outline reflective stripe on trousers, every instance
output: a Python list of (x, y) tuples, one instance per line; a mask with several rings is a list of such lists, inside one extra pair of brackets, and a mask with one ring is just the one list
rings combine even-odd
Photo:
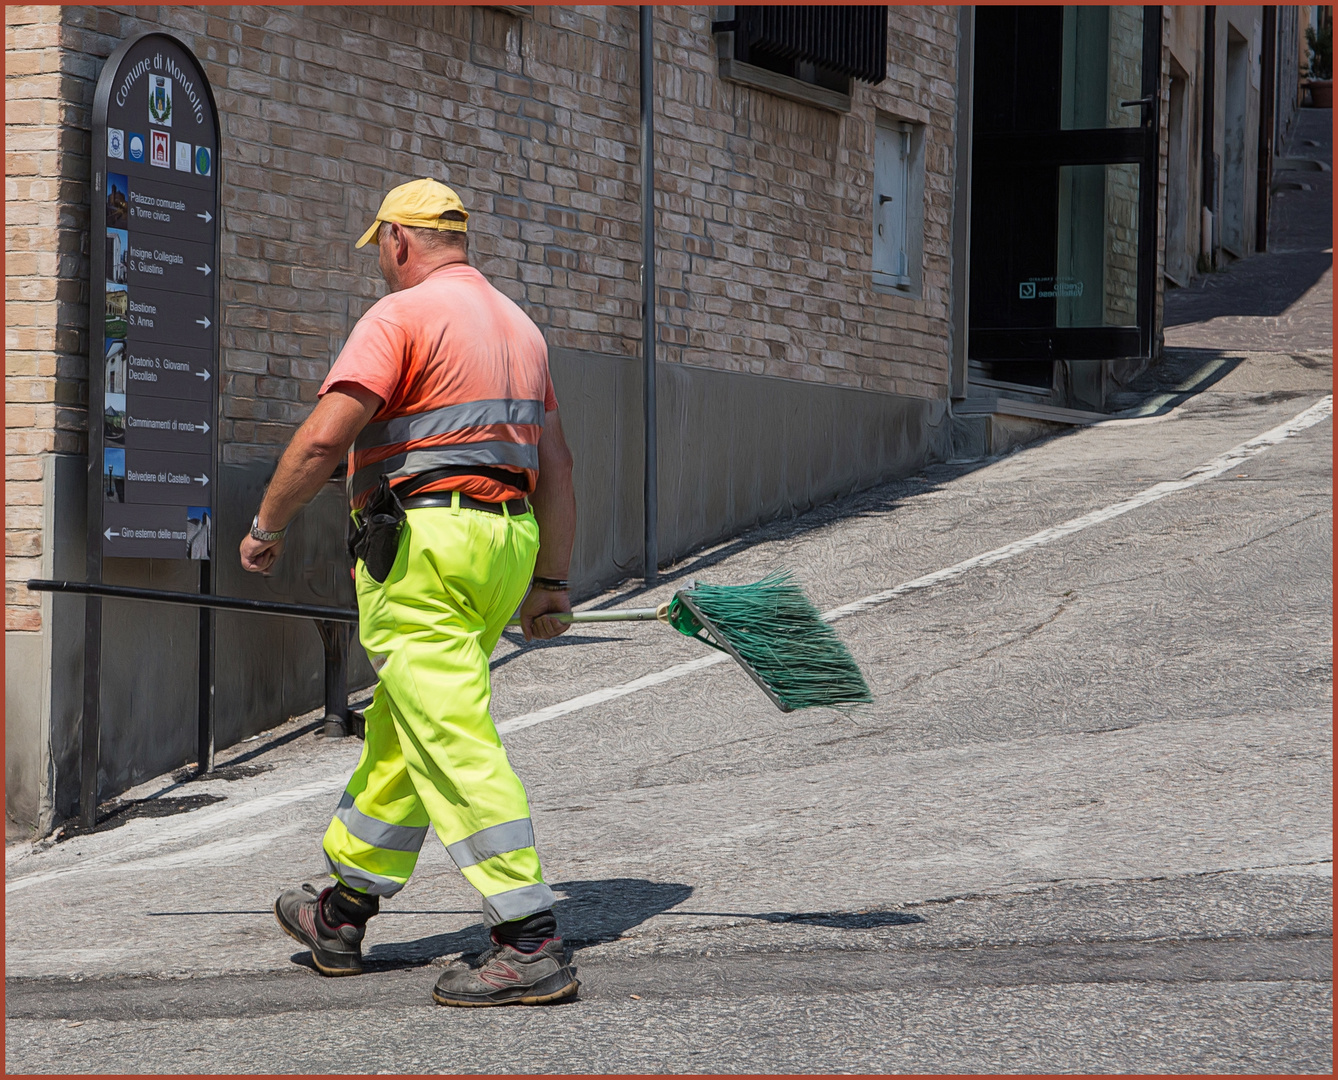
[(428, 826), (409, 826), (389, 824), (369, 816), (358, 810), (350, 793), (345, 791), (335, 813), (336, 818), (341, 821), (352, 836), (371, 846), (394, 851), (417, 853), (421, 848)]
[(357, 574), (361, 641), (369, 653), (386, 657), (372, 703), (366, 711), (366, 739), (360, 760), (326, 833), (324, 846), (331, 873), (350, 887), (385, 896), (397, 891), (411, 877), (429, 823), (464, 874), (484, 897), (484, 917), (491, 926), (547, 909), (555, 899), (543, 880), (524, 788), (510, 766), (490, 715), (489, 655), (528, 587), (539, 539), (533, 516), (491, 515), (448, 507), (410, 508), (395, 565), (385, 583), (377, 585), (359, 563)]
[(483, 909), (485, 920), (490, 926), (522, 918), (551, 908), (556, 898), (549, 886), (543, 883), (537, 883), (485, 897)]
[(447, 846), (448, 853), (459, 868), (463, 869), (500, 854), (534, 846), (532, 823), (529, 818), (488, 827)]
[(348, 886), (371, 895), (380, 896), (392, 896), (403, 888), (404, 882), (396, 879), (382, 876), (361, 868), (338, 863), (326, 852), (324, 856), (327, 872)]
[[(390, 896), (401, 889), (413, 872), (428, 826), (425, 812), (402, 799), (385, 799), (386, 791), (383, 786), (365, 787), (358, 793), (365, 805), (374, 810), (378, 816), (366, 813), (357, 806), (353, 792), (349, 789), (343, 793), (326, 833), (324, 845), (328, 871), (350, 886), (379, 896)], [(407, 809), (420, 824), (397, 824), (383, 821), (382, 816), (394, 816)]]

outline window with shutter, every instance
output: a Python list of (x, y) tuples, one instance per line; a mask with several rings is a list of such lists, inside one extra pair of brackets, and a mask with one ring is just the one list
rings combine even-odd
[(738, 5), (716, 9), (721, 15), (711, 24), (720, 44), (720, 69), (722, 78), (768, 90), (781, 96), (840, 111), (848, 111), (852, 80), (875, 84), (884, 80), (887, 68), (887, 6)]
[(880, 114), (875, 131), (875, 148), (873, 206), (873, 251), (872, 266), (874, 283), (905, 293), (919, 294), (923, 223), (923, 126)]

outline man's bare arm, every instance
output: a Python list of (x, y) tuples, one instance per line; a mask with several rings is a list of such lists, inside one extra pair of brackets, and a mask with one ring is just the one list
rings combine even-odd
[[(539, 529), (540, 545), (534, 572), (537, 577), (565, 580), (568, 575), (576, 528), (576, 507), (572, 477), (573, 458), (565, 441), (558, 410), (546, 412), (544, 428), (538, 445), (539, 475), (535, 490), (530, 497)], [(522, 629), (527, 640), (552, 638), (566, 631), (567, 624), (543, 616), (554, 612), (570, 612), (569, 594), (535, 587), (520, 608)]]
[[(355, 438), (382, 405), (380, 397), (356, 384), (342, 383), (327, 392), (297, 431), (281, 458), (258, 512), (258, 524), (263, 531), (278, 531), (285, 528), (317, 493), (346, 455)], [(284, 541), (257, 541), (248, 534), (240, 545), (241, 563), (248, 571), (268, 573), (281, 552)]]

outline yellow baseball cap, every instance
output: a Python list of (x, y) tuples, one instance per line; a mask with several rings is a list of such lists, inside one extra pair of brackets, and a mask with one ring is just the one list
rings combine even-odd
[[(411, 227), (462, 232), (467, 232), (466, 223), (468, 216), (458, 195), (449, 187), (437, 181), (425, 178), (413, 181), (394, 188), (385, 197), (371, 226), (356, 244), (354, 248), (360, 248), (374, 239), (381, 224), (385, 222), (392, 222)], [(454, 220), (443, 216), (451, 212), (461, 214), (465, 220)]]

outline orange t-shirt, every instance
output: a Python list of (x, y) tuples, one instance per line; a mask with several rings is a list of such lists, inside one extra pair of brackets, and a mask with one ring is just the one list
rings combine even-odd
[(385, 472), (394, 484), (434, 467), (478, 465), (515, 472), (514, 485), (483, 476), (453, 476), (429, 484), (420, 491), (459, 490), (482, 501), (499, 502), (533, 490), (538, 471), (537, 447), (545, 413), (557, 408), (543, 335), (521, 309), (468, 264), (455, 264), (436, 270), (418, 285), (383, 297), (358, 322), (319, 390), (321, 395), (341, 383), (356, 383), (382, 398), (383, 405), (354, 443), (349, 464), (349, 491), (352, 504), (360, 507)]

